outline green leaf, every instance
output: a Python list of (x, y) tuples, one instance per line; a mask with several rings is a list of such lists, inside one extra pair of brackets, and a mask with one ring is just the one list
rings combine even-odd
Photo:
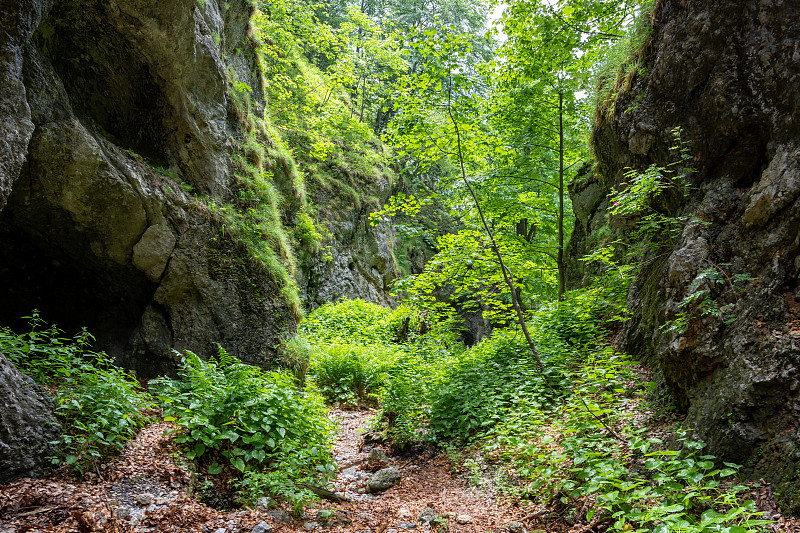
[(244, 472), (245, 470), (245, 463), (243, 459), (239, 457), (235, 457), (231, 459), (231, 462), (235, 468), (237, 468), (239, 471)]
[(217, 475), (222, 471), (222, 467), (216, 462), (213, 462), (208, 468), (208, 473), (211, 475)]

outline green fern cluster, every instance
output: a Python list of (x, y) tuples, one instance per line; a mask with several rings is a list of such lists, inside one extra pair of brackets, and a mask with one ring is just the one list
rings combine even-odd
[[(179, 429), (176, 441), (184, 446), (188, 458), (207, 468), (210, 474), (218, 474), (222, 469), (220, 461), (228, 463), (252, 480), (261, 476), (280, 476), (291, 481), (296, 491), (302, 491), (301, 485), (311, 480), (322, 484), (334, 471), (331, 450), (332, 426), (326, 415), (326, 410), (320, 395), (313, 390), (299, 391), (290, 375), (266, 371), (241, 362), (220, 348), (216, 360), (204, 361), (188, 350), (183, 356), (178, 379), (162, 378), (150, 382), (165, 405), (165, 419), (174, 421)], [(259, 494), (246, 493), (244, 499), (257, 498)]]

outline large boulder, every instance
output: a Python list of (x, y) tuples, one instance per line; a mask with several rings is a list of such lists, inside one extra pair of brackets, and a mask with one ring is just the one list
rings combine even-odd
[(42, 474), (47, 462), (47, 458), (55, 454), (55, 448), (49, 443), (61, 436), (61, 428), (53, 415), (54, 404), (48, 394), (29, 377), (19, 372), (0, 352), (0, 485), (21, 477), (34, 477)]
[[(709, 452), (725, 459), (747, 463), (748, 474), (773, 481), (785, 511), (799, 513), (800, 421), (800, 196), (800, 3), (790, 0), (655, 1), (652, 17), (653, 28), (629, 89), (619, 89), (612, 106), (600, 114), (595, 133), (598, 173), (571, 188), (576, 202), (576, 230), (571, 243), (574, 283), (589, 272), (577, 265), (577, 258), (602, 236), (608, 203), (605, 196), (613, 186), (619, 187), (628, 168), (643, 170), (652, 164), (664, 167), (677, 160), (673, 129), (679, 126), (694, 169), (687, 198), (665, 195), (657, 206), (662, 213), (691, 216), (692, 221), (672, 241), (660, 242), (627, 295), (633, 318), (625, 324), (620, 341), (626, 349), (656, 368), (696, 437), (708, 443)], [(681, 306), (690, 291), (709, 289), (705, 314), (695, 306)], [(629, 227), (621, 219), (610, 228), (614, 238), (627, 238)], [(690, 311), (685, 329), (673, 322), (683, 311)], [(712, 274), (723, 280), (718, 283), (704, 283), (697, 277)]]
[(252, 34), (248, 26), (253, 7), (248, 1), (142, 0), (13, 0), (0, 16), (6, 40), (0, 48), (0, 228), (0, 323), (11, 324), (37, 307), (44, 318), (71, 332), (87, 325), (101, 347), (145, 378), (174, 370), (173, 349), (190, 349), (204, 357), (217, 352), (217, 343), (241, 359), (264, 366), (275, 357), (280, 339), (294, 331), (298, 313), (280, 280), (266, 271), (221, 226), (221, 219), (210, 206), (232, 202), (235, 197), (234, 155), (243, 131), (231, 98), (231, 78), (252, 86), (252, 99), (263, 107)]

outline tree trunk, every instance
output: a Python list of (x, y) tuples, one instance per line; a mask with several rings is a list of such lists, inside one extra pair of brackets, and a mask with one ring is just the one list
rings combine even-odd
[(510, 290), (513, 306), (515, 310), (519, 324), (529, 347), (548, 386), (552, 390), (543, 362), (526, 325), (518, 293), (514, 283), (512, 274), (505, 264), (501, 253), (481, 207), (477, 196), (466, 176), (463, 154), (461, 146), (460, 130), (451, 110), (448, 92), (448, 103), (447, 110), (456, 133), (458, 154), (462, 179), (471, 194), (483, 226), (488, 236), (494, 253), (498, 260), (505, 282)]
[(559, 207), (557, 220), (558, 230), (558, 246), (557, 257), (558, 279), (558, 300), (563, 302), (565, 291), (565, 278), (564, 245), (564, 138), (563, 115), (563, 93), (559, 91), (559, 184), (558, 188), (559, 200)]

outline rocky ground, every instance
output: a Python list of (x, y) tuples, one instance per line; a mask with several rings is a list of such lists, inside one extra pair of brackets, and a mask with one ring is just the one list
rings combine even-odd
[[(102, 466), (79, 482), (62, 474), (43, 480), (24, 479), (0, 488), (0, 533), (45, 532), (104, 532), (123, 533), (168, 532), (236, 533), (342, 532), (371, 533), (453, 532), (458, 533), (537, 533), (554, 532), (585, 533), (595, 529), (585, 525), (568, 526), (561, 518), (552, 514), (548, 518), (516, 504), (500, 500), (484, 487), (478, 490), (459, 475), (455, 466), (445, 454), (430, 449), (393, 456), (383, 445), (364, 444), (364, 428), (373, 412), (332, 410), (330, 416), (339, 426), (334, 456), (339, 467), (333, 492), (299, 517), (292, 516), (288, 509), (265, 500), (257, 508), (238, 508), (228, 494), (207, 484), (204, 490), (202, 476), (192, 479), (166, 431), (171, 428), (168, 422), (155, 423), (143, 429), (117, 460)], [(781, 518), (771, 529), (777, 532), (800, 531), (797, 521)]]
[(363, 429), (372, 412), (333, 410), (330, 415), (340, 427), (334, 451), (339, 470), (334, 484), (339, 501), (322, 500), (300, 517), (294, 517), (285, 509), (265, 501), (257, 508), (237, 508), (228, 495), (215, 489), (201, 491), (197, 479), (193, 480), (165, 431), (171, 428), (168, 422), (155, 423), (143, 429), (116, 461), (102, 466), (79, 482), (63, 474), (42, 480), (24, 479), (0, 488), (0, 533), (94, 531), (143, 533), (151, 531), (168, 532), (250, 533), (323, 531), (327, 532), (402, 533), (410, 530), (431, 531), (444, 527), (453, 532), (475, 533), (489, 531), (522, 532), (525, 511), (500, 502), (455, 476), (453, 466), (445, 454), (430, 450), (401, 456), (387, 455), (388, 448), (363, 443)]
[[(290, 510), (265, 499), (255, 508), (239, 508), (220, 483), (214, 488), (200, 476), (192, 477), (168, 434), (170, 422), (158, 422), (145, 427), (115, 461), (101, 466), (78, 481), (62, 474), (43, 480), (24, 479), (0, 488), (0, 533), (45, 532), (105, 532), (124, 533), (167, 532), (232, 533), (346, 532), (371, 533), (453, 532), (458, 533), (535, 533), (556, 532), (583, 533), (594, 531), (593, 524), (569, 527), (562, 518), (551, 513), (549, 518), (513, 503), (502, 501), (483, 485), (479, 491), (458, 474), (458, 469), (444, 453), (429, 449), (393, 456), (384, 445), (364, 443), (364, 429), (373, 412), (368, 410), (350, 411), (332, 410), (329, 415), (339, 426), (333, 454), (339, 468), (332, 492), (300, 517), (290, 515)], [(798, 521), (779, 518), (772, 530), (776, 532), (800, 532)], [(760, 507), (769, 507), (769, 501), (760, 501)]]

